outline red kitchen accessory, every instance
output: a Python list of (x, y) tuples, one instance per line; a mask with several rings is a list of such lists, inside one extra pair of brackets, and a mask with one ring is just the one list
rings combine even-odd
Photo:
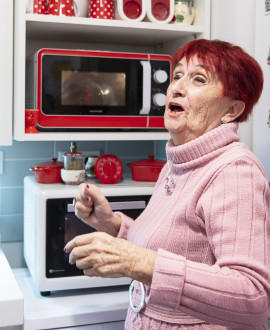
[(120, 19), (128, 21), (142, 21), (146, 14), (146, 4), (145, 0), (118, 0), (116, 1), (115, 12), (115, 17), (116, 19)]
[(36, 126), (38, 122), (38, 118), (39, 110), (25, 110), (25, 133), (31, 133), (29, 134), (35, 133), (39, 133), (39, 132), (36, 128)]
[(119, 158), (113, 155), (107, 154), (98, 158), (96, 162), (94, 167), (94, 171), (96, 176), (100, 181), (101, 183), (106, 184), (114, 184), (118, 182), (122, 176), (123, 172), (123, 166)]
[(105, 19), (114, 19), (114, 5), (113, 0), (89, 0), (89, 16), (90, 18)]
[(172, 21), (174, 14), (174, 0), (147, 0), (147, 15), (150, 20), (150, 21), (158, 23), (168, 23)]
[(75, 16), (73, 0), (49, 0), (48, 5), (47, 15), (68, 16)]
[(157, 181), (160, 172), (166, 162), (164, 161), (159, 160), (155, 160), (153, 155), (149, 155), (147, 160), (142, 160), (127, 164), (128, 167), (131, 167), (132, 175), (132, 179), (136, 181)]
[(33, 0), (33, 8), (31, 10), (32, 13), (35, 14), (47, 14), (47, 0)]
[(57, 158), (52, 158), (52, 161), (48, 162), (40, 163), (29, 169), (31, 171), (35, 173), (35, 176), (36, 182), (41, 183), (47, 184), (52, 183), (60, 183), (62, 182), (61, 175), (61, 168), (65, 167), (63, 162), (59, 162), (58, 163)]
[(124, 0), (125, 3), (123, 8), (126, 16), (132, 19), (136, 19), (137, 18), (141, 15), (142, 11), (142, 0), (126, 1)]

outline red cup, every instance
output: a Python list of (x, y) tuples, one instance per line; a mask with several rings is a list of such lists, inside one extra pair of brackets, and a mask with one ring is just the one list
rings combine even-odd
[(33, 14), (47, 14), (47, 0), (33, 0), (33, 6), (32, 10)]
[(90, 18), (107, 19), (114, 19), (114, 5), (113, 0), (89, 0), (89, 16)]
[(75, 16), (73, 0), (49, 0), (47, 13), (48, 15), (67, 16)]
[(151, 0), (151, 11), (154, 18), (159, 21), (164, 21), (169, 17), (170, 13), (170, 0)]
[(127, 17), (130, 19), (136, 19), (140, 17), (142, 13), (142, 0), (124, 0), (123, 3), (123, 11), (126, 17)]

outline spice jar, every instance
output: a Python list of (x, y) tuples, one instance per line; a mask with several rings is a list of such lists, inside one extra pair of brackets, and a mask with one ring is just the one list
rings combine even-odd
[(64, 166), (65, 170), (81, 170), (84, 168), (84, 164), (83, 162), (85, 154), (78, 152), (77, 151), (76, 141), (71, 143), (70, 152), (64, 153)]
[(179, 23), (191, 25), (192, 24), (194, 19), (195, 13), (194, 7), (192, 5), (192, 0), (175, 0), (174, 11), (174, 19), (173, 23)]
[(74, 185), (78, 185), (85, 180), (85, 171), (83, 162), (84, 158), (85, 155), (83, 153), (77, 152), (77, 147), (76, 142), (71, 142), (70, 152), (64, 153), (64, 168), (61, 169), (61, 177), (64, 183), (67, 184)]

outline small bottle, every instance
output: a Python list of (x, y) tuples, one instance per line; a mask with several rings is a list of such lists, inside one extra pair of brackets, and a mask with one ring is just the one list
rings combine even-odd
[(175, 15), (174, 23), (179, 23), (191, 25), (193, 22), (195, 14), (194, 7), (192, 7), (192, 0), (175, 0), (174, 11), (174, 17)]

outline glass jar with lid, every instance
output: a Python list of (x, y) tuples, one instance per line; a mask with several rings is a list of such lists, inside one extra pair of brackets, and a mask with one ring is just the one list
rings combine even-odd
[(174, 23), (179, 23), (191, 25), (193, 22), (195, 14), (195, 12), (194, 8), (192, 4), (193, 1), (191, 0), (175, 0), (174, 10), (174, 14), (175, 20), (174, 18)]

